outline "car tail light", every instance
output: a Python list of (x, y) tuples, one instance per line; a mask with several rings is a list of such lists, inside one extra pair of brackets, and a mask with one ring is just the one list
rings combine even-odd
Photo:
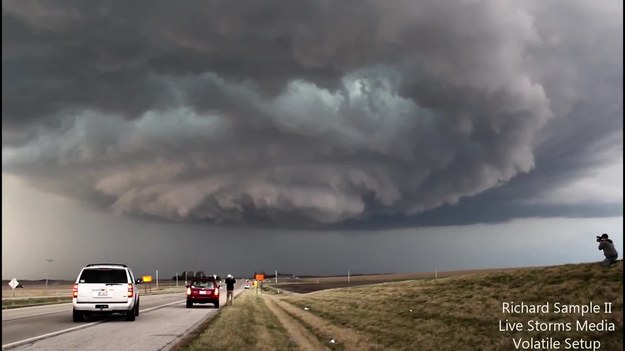
[(73, 298), (77, 298), (78, 296), (78, 284), (74, 284), (72, 292)]
[(132, 285), (133, 284), (128, 284), (128, 297), (130, 298), (134, 296), (134, 289)]
[(188, 295), (191, 295), (191, 289), (189, 286), (186, 291), (187, 296)]
[(219, 287), (216, 287), (214, 290), (214, 295), (219, 295)]

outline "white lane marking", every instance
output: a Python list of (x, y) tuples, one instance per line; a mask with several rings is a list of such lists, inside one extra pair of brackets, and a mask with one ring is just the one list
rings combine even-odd
[[(5, 309), (2, 310), (2, 322), (27, 318), (43, 316), (46, 315), (66, 312), (66, 307), (72, 305), (72, 301), (67, 303), (59, 303), (43, 305), (21, 307), (17, 308)], [(170, 297), (172, 295), (178, 295), (181, 293), (166, 293), (168, 294), (146, 295), (142, 295), (141, 299), (146, 299), (153, 300)], [(54, 309), (55, 307), (59, 309), (54, 311), (32, 315), (19, 316), (19, 314), (23, 312), (30, 312), (31, 310), (42, 309)], [(17, 314), (18, 316), (9, 316), (12, 314)], [(63, 310), (59, 308), (63, 306)]]
[[(105, 322), (105, 320), (103, 320), (82, 325), (58, 331), (29, 338), (18, 341), (11, 343), (2, 345), (2, 349), (6, 349), (29, 343), (43, 339), (51, 337), (81, 329), (96, 325)], [(162, 308), (167, 306), (177, 304), (183, 302), (187, 300), (180, 300), (169, 303), (149, 308), (141, 311), (142, 313), (146, 313), (156, 309)]]
[(37, 316), (41, 316), (60, 313), (62, 312), (66, 312), (67, 308), (72, 305), (71, 301), (70, 303), (57, 304), (53, 305), (40, 306), (24, 307), (23, 309), (29, 308), (40, 307), (58, 307), (58, 310), (54, 310), (49, 312), (41, 313), (34, 315), (20, 315), (20, 313), (25, 312), (30, 312), (28, 311), (15, 309), (12, 314), (16, 314), (18, 316), (10, 316), (6, 315), (8, 310), (2, 310), (3, 315), (2, 322), (17, 320), (27, 318), (31, 318)]
[(85, 328), (102, 323), (104, 321), (97, 321), (99, 322), (94, 322), (58, 331), (33, 337), (26, 339), (3, 345), (2, 344), (2, 349), (7, 349), (13, 347), (43, 339), (54, 336)]
[(169, 303), (162, 305), (157, 306), (146, 309), (142, 311), (141, 310), (139, 311), (145, 313), (153, 310), (171, 305), (178, 304), (176, 303), (181, 303), (186, 301), (186, 297), (184, 300), (180, 300)]

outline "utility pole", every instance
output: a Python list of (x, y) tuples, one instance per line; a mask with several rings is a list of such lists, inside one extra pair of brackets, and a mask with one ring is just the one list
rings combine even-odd
[(435, 279), (437, 279), (437, 269), (435, 266)]
[(350, 283), (350, 270), (348, 270), (347, 273), (348, 283)]
[(158, 273), (158, 268), (156, 271), (156, 288), (158, 289), (159, 282)]
[[(47, 269), (48, 273), (46, 275), (46, 283), (45, 288), (47, 293), (48, 285), (48, 280), (49, 272), (49, 268)], [(45, 260), (48, 261), (46, 262), (50, 263), (54, 260), (49, 258)]]
[(175, 277), (176, 275), (176, 287), (178, 287), (178, 273), (177, 271)]
[(277, 285), (278, 281), (278, 273), (276, 269), (275, 271), (275, 282)]

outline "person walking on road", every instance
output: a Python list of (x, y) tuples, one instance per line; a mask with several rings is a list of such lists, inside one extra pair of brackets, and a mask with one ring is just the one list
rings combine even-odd
[(233, 303), (233, 296), (234, 286), (236, 282), (235, 278), (230, 274), (228, 274), (226, 279), (225, 280), (227, 293), (226, 297), (227, 297), (226, 301), (226, 305), (232, 305)]

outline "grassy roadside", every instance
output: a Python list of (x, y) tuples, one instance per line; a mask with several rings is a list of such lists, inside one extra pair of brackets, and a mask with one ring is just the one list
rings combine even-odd
[[(537, 339), (552, 338), (561, 342), (560, 348), (565, 349), (565, 339), (591, 341), (600, 341), (602, 350), (622, 350), (623, 334), (623, 265), (621, 260), (615, 267), (603, 269), (596, 264), (578, 264), (513, 272), (482, 274), (471, 276), (440, 279), (433, 281), (410, 281), (322, 291), (296, 296), (284, 296), (283, 300), (301, 308), (307, 307), (311, 313), (337, 326), (351, 329), (368, 336), (374, 342), (390, 350), (509, 350), (514, 349), (512, 338)], [(586, 315), (554, 313), (553, 303), (584, 305), (591, 301), (596, 303), (613, 302), (613, 312)], [(550, 303), (552, 307), (549, 313), (503, 314), (502, 303), (511, 301), (532, 304)], [(588, 331), (578, 330), (575, 320), (594, 322), (607, 321), (614, 324), (616, 331)], [(499, 320), (524, 323), (524, 330), (515, 332), (499, 330)], [(536, 325), (532, 321), (551, 323), (550, 330), (528, 331), (528, 324)], [(572, 330), (557, 330), (563, 323), (571, 323)]]
[(288, 315), (295, 322), (314, 336), (318, 342), (322, 343), (323, 347), (314, 350), (343, 351), (357, 351), (366, 350), (377, 351), (386, 350), (388, 349), (374, 342), (368, 336), (353, 329), (343, 327), (332, 323), (325, 319), (319, 317), (314, 314), (290, 304), (281, 299), (271, 299), (280, 310)]
[(36, 306), (45, 305), (65, 303), (68, 303), (72, 301), (71, 297), (44, 297), (40, 298), (26, 298), (22, 299), (2, 300), (2, 310), (24, 307)]
[[(619, 261), (615, 266), (605, 269), (596, 264), (577, 264), (466, 275), (434, 279), (420, 279), (332, 289), (303, 294), (277, 293), (277, 287), (267, 286), (263, 297), (269, 298), (297, 324), (309, 331), (330, 350), (491, 350), (495, 351), (514, 350), (513, 339), (555, 340), (560, 342), (560, 348), (536, 347), (532, 349), (592, 349), (591, 342), (600, 342), (600, 350), (623, 350), (623, 262)], [(225, 308), (180, 350), (240, 350), (250, 348), (261, 350), (284, 350), (295, 349), (285, 329), (258, 296), (247, 290), (236, 300), (235, 306)], [(503, 313), (503, 302), (534, 304), (550, 304), (550, 312)], [(612, 312), (608, 313), (602, 308), (598, 313), (582, 315), (578, 312), (556, 311), (554, 304), (579, 307), (587, 306), (591, 301), (603, 307), (605, 302), (612, 303)], [(581, 323), (590, 322), (606, 326), (609, 330), (580, 330), (577, 324), (578, 319)], [(501, 330), (500, 322), (521, 323), (522, 331)], [(571, 342), (584, 341), (574, 347), (566, 347), (566, 338)], [(337, 339), (332, 345), (326, 344), (329, 337)], [(531, 326), (538, 326), (538, 330), (528, 330)], [(571, 330), (561, 329), (570, 325)]]
[(178, 351), (213, 350), (241, 350), (252, 348), (259, 351), (268, 350), (295, 350), (294, 344), (290, 339), (285, 330), (276, 317), (268, 308), (261, 296), (257, 296), (249, 291), (245, 291), (236, 298), (233, 306), (223, 306), (216, 317), (212, 318), (199, 328), (196, 333), (180, 343), (174, 350)]

